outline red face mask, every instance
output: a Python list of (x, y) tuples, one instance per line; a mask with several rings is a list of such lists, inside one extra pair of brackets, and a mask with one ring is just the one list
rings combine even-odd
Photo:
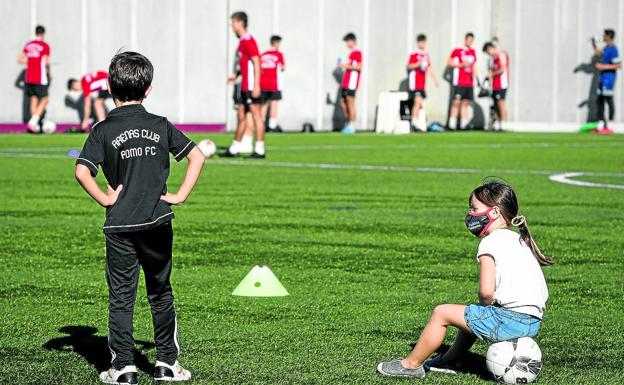
[(466, 226), (471, 233), (479, 238), (483, 237), (490, 225), (493, 223), (494, 219), (490, 215), (490, 211), (494, 208), (492, 207), (487, 210), (483, 212), (479, 213), (468, 213), (465, 219)]

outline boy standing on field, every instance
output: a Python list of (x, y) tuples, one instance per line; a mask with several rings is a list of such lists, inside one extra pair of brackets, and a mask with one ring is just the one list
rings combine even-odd
[(28, 42), (20, 53), (18, 59), (18, 63), (26, 65), (25, 82), (25, 90), (27, 95), (30, 99), (30, 118), (27, 124), (29, 132), (39, 132), (39, 124), (48, 103), (48, 89), (50, 78), (50, 46), (44, 41), (45, 35), (45, 28), (40, 25), (35, 28), (35, 39)]
[[(147, 58), (137, 52), (123, 52), (114, 56), (109, 67), (108, 86), (116, 106), (105, 119), (94, 126), (76, 162), (75, 178), (93, 199), (106, 209), (106, 220), (103, 228), (106, 238), (106, 277), (109, 290), (109, 328), (108, 343), (112, 358), (112, 368), (100, 374), (100, 381), (109, 384), (138, 384), (137, 373), (133, 360), (133, 314), (140, 265), (144, 272), (148, 299), (151, 307), (157, 353), (154, 378), (161, 381), (185, 381), (192, 377), (178, 362), (179, 347), (177, 335), (177, 323), (170, 278), (172, 263), (172, 248), (173, 234), (171, 220), (175, 217), (169, 205), (181, 205), (188, 197), (199, 177), (204, 163), (204, 157), (191, 140), (175, 128), (166, 118), (148, 113), (142, 105), (142, 101), (150, 93), (154, 67)], [(177, 193), (168, 193), (166, 184), (169, 173), (169, 152), (177, 162), (186, 157), (189, 161), (184, 180)], [(108, 183), (106, 192), (101, 191), (94, 178), (100, 165), (103, 170)]]

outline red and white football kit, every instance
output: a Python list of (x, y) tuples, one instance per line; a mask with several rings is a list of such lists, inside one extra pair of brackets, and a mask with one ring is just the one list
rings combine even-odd
[(408, 65), (415, 64), (420, 62), (420, 64), (417, 68), (409, 70), (408, 79), (408, 87), (409, 91), (414, 91), (418, 90), (423, 91), (425, 90), (427, 72), (431, 64), (429, 54), (423, 51), (414, 51), (410, 56), (408, 61)]
[(450, 57), (455, 64), (470, 64), (466, 67), (459, 67), (453, 68), (452, 85), (458, 87), (473, 87), (473, 81), (474, 67), (477, 59), (475, 50), (467, 47), (461, 47), (453, 50)]
[(262, 53), (260, 60), (261, 64), (261, 74), (260, 85), (262, 91), (281, 91), (281, 73), (282, 69), (285, 64), (283, 54), (279, 51), (275, 49), (270, 49)]
[[(356, 91), (359, 85), (361, 74), (358, 70), (347, 69), (343, 75), (341, 87), (344, 89)], [(355, 49), (350, 52), (348, 57), (347, 64), (354, 66), (360, 65), (362, 62), (362, 53), (359, 49)]]
[(254, 64), (251, 58), (260, 56), (257, 44), (255, 40), (251, 34), (248, 33), (240, 37), (237, 53), (238, 53), (241, 75), (242, 76), (241, 87), (241, 92), (249, 92), (253, 91), (255, 80)]
[(36, 85), (48, 85), (49, 81), (47, 74), (45, 57), (50, 55), (50, 48), (48, 44), (41, 40), (32, 40), (24, 46), (23, 51), (27, 58), (25, 79), (25, 83)]
[(507, 64), (505, 71), (499, 74), (493, 76), (492, 83), (492, 88), (494, 91), (505, 90), (509, 87), (509, 54), (505, 51), (500, 51), (498, 55), (493, 59), (491, 69), (493, 72), (501, 70), (501, 65), (500, 56), (504, 55)]
[(107, 79), (108, 75), (106, 71), (94, 71), (88, 73), (82, 77), (81, 81), (81, 85), (84, 98), (88, 98), (92, 92), (101, 91), (107, 90)]

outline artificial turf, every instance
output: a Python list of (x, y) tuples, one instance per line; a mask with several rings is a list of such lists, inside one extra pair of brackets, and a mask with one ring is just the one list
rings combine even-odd
[[(542, 349), (544, 366), (539, 384), (622, 384), (624, 347), (623, 190), (572, 186), (549, 181), (548, 174), (569, 171), (594, 172), (577, 179), (599, 183), (624, 184), (624, 136), (529, 134), (444, 133), (430, 135), (396, 136), (317, 134), (268, 136), (267, 160), (208, 160), (198, 185), (186, 204), (176, 208), (173, 281), (182, 352), (179, 361), (192, 372), (194, 384), (396, 384), (410, 382), (428, 384), (488, 384), (484, 366), (485, 342), (477, 343), (465, 361), (469, 373), (456, 376), (432, 373), (421, 381), (383, 378), (376, 373), (377, 362), (407, 355), (437, 303), (475, 303), (479, 270), (474, 258), (478, 241), (464, 227), (468, 193), (487, 176), (502, 177), (516, 188), (522, 212), (543, 251), (558, 262), (544, 271), (551, 291), (542, 329), (536, 339)], [(0, 139), (0, 384), (97, 384), (97, 372), (106, 368), (110, 359), (107, 347), (107, 291), (104, 275), (103, 209), (93, 202), (73, 179), (74, 160), (66, 152), (82, 147), (85, 135), (44, 136), (4, 135)], [(232, 291), (254, 264), (268, 264), (291, 294), (286, 298), (248, 298), (231, 296)], [(142, 282), (136, 304), (135, 331), (140, 383), (151, 383), (151, 366), (155, 359), (149, 307)], [(172, 164), (170, 190), (182, 181), (185, 164)], [(229, 143), (230, 135), (197, 135), (194, 139), (209, 137), (221, 146)]]

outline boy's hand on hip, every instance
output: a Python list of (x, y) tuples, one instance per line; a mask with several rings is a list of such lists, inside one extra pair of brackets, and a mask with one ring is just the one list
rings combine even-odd
[(124, 186), (120, 185), (115, 190), (109, 185), (107, 185), (106, 194), (110, 200), (108, 205), (106, 206), (113, 206), (116, 202), (121, 191), (122, 191), (123, 187)]
[(160, 199), (172, 205), (181, 205), (184, 203), (184, 199), (183, 199), (177, 195), (179, 194), (173, 194), (168, 192), (164, 195), (163, 196), (162, 194)]

